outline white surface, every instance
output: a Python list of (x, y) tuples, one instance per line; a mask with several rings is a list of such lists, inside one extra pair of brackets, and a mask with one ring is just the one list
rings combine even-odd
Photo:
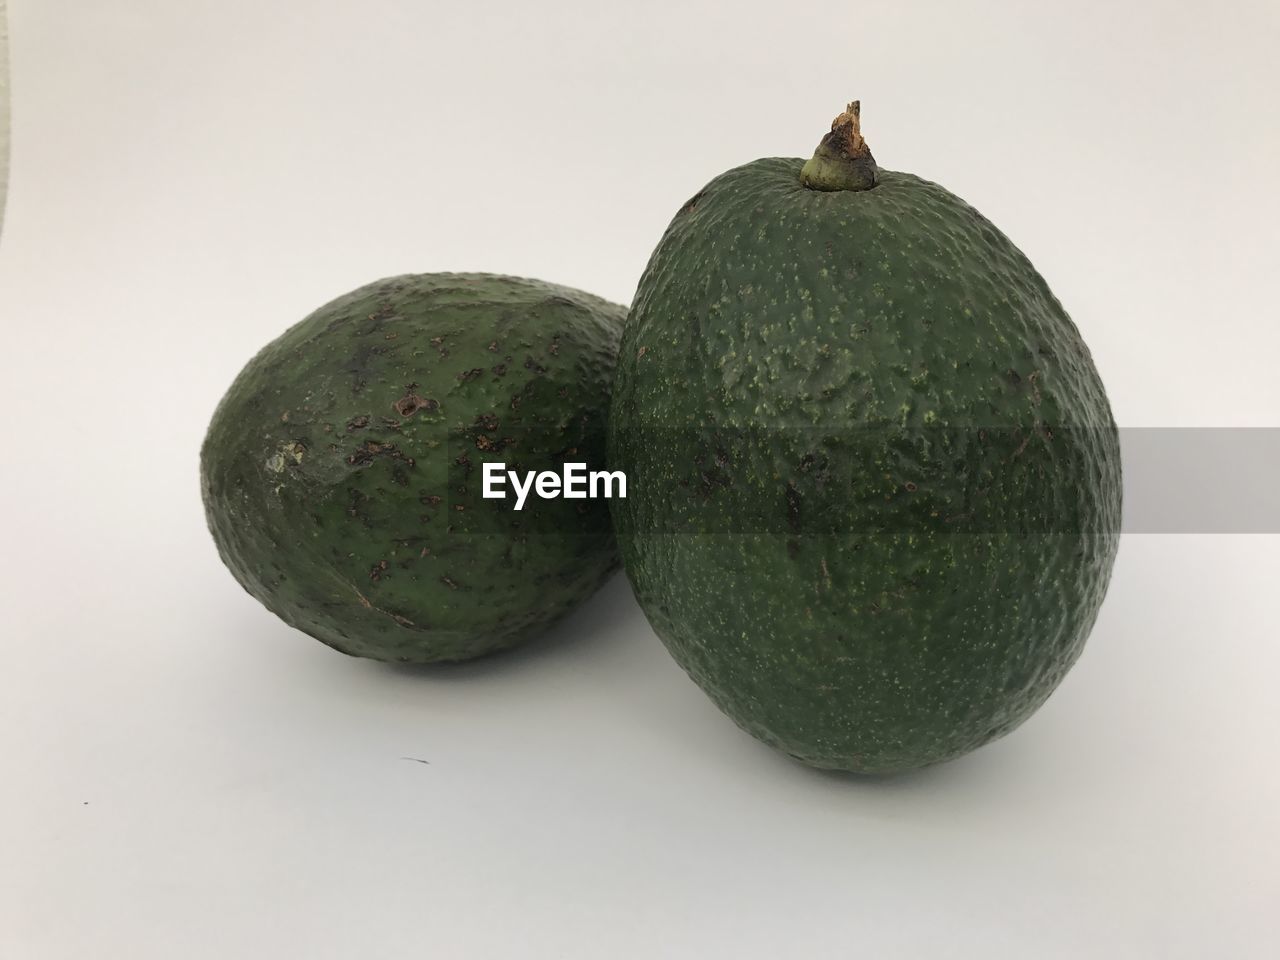
[(244, 361), (288, 324), (346, 288), (400, 270), (481, 269), (540, 276), (625, 301), (670, 214), (714, 173), (760, 155), (806, 155), (845, 98), (862, 97), (867, 137), (882, 164), (939, 179), (997, 221), (1041, 267), (1091, 343), (1122, 425), (1277, 425), (1275, 265), (1280, 226), (1275, 3), (965, 4), (642, 5), (327, 3), (18, 0), (11, 7), (14, 110), (13, 188), (0, 255), (0, 407), (4, 412), (4, 659), (0, 674), (0, 955), (17, 958), (434, 957), (1275, 957), (1280, 946), (1280, 795), (1276, 537), (1128, 536), (1090, 649), (1049, 705), (1013, 736), (951, 765), (882, 783), (803, 770), (739, 733), (671, 663), (618, 579), (545, 644), (459, 669), (411, 672), (343, 658), (283, 626), (246, 596), (221, 567), (202, 524), (196, 450), (215, 402)]
[(9, 153), (9, 111), (7, 17), (6, 0), (0, 0), (0, 232), (2, 232), (5, 205), (7, 196)]

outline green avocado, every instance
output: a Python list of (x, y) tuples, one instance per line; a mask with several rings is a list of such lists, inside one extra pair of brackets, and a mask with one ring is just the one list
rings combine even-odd
[(630, 497), (612, 504), (625, 569), (648, 620), (677, 661), (725, 713), (757, 738), (815, 767), (875, 773), (901, 771), (955, 758), (1013, 730), (1043, 703), (1079, 656), (1103, 600), (1118, 545), (1122, 483), (1118, 437), (1103, 385), (1078, 330), (1027, 258), (980, 213), (935, 183), (875, 167), (851, 104), (810, 159), (761, 159), (719, 175), (680, 209), (648, 262), (624, 333), (610, 414), (609, 458), (629, 479)]
[(201, 479), (208, 524), (223, 561), (245, 589), (284, 621), (343, 653), (387, 661), (418, 662), (468, 659), (516, 645), (534, 636), (594, 592), (617, 566), (617, 550), (604, 501), (549, 499), (525, 510), (482, 495), (483, 463), (504, 462), (509, 470), (559, 470), (566, 461), (602, 467), (609, 392), (626, 309), (572, 288), (493, 274), (441, 274), (395, 276), (360, 288), (320, 308), (263, 349), (240, 373), (214, 414), (201, 453)]

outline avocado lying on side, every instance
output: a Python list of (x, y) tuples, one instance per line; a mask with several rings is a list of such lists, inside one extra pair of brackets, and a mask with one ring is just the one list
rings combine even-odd
[(565, 461), (603, 467), (606, 412), (625, 308), (583, 292), (541, 281), (493, 275), (443, 273), (392, 277), (360, 288), (320, 308), (262, 350), (240, 373), (214, 414), (201, 454), (202, 492), (210, 529), (224, 562), (246, 590), (286, 622), (345, 654), (399, 662), (462, 660), (508, 648), (532, 638), (595, 591), (616, 567), (617, 553), (606, 504), (597, 500), (541, 500), (535, 509), (514, 511), (510, 502), (480, 497), (482, 463), (492, 459), (519, 470), (559, 470)]

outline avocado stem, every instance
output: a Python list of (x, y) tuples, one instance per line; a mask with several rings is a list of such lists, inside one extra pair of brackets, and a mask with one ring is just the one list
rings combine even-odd
[(800, 173), (801, 183), (807, 188), (820, 191), (860, 191), (870, 189), (876, 185), (878, 168), (860, 129), (860, 101), (853, 101), (832, 121), (831, 130), (822, 139), (811, 158), (803, 166)]

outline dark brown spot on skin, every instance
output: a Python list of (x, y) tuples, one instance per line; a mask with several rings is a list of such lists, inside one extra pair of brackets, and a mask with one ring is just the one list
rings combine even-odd
[(641, 346), (637, 351), (636, 356), (637, 360), (641, 358), (646, 354), (648, 350), (648, 346)]
[[(499, 452), (512, 444), (513, 440), (509, 438), (494, 439), (484, 434), (479, 434), (474, 437), (474, 444), (479, 450), (490, 452)], [(490, 431), (496, 430), (499, 425), (495, 417), (492, 424), (483, 428)]]
[(441, 576), (440, 581), (449, 588), (455, 590), (459, 588), (459, 584), (448, 576)]
[(497, 364), (492, 369), (492, 373), (498, 377), (503, 377), (506, 373), (506, 364)]
[(348, 464), (362, 466), (372, 463), (375, 457), (379, 455), (382, 451), (382, 445), (375, 441), (367, 441), (348, 456), (347, 460)]
[(908, 481), (903, 485), (907, 492), (915, 492), (918, 488), (917, 484), (912, 481)]
[(499, 342), (495, 340), (489, 344), (487, 349), (491, 352), (496, 352), (500, 349)]
[(386, 560), (381, 560), (371, 568), (370, 575), (370, 579), (375, 582), (380, 580), (384, 572), (387, 568), (388, 564)]
[(558, 355), (560, 347), (558, 340), (554, 340), (548, 347), (548, 351), (551, 355), (556, 356)]
[(393, 407), (402, 418), (411, 416), (420, 410), (424, 410), (428, 412), (433, 412), (439, 408), (439, 402), (432, 398), (424, 398), (413, 392), (409, 392), (394, 403)]
[(677, 215), (681, 215), (686, 214), (694, 210), (704, 195), (706, 191), (700, 191), (687, 200), (679, 210)]
[(370, 421), (370, 417), (365, 415), (361, 415), (352, 418), (347, 424), (346, 428), (349, 432), (367, 427)]
[(457, 380), (461, 382), (470, 382), (483, 374), (484, 370), (481, 368), (473, 368), (473, 369), (459, 373), (457, 376)]
[(369, 440), (359, 446), (346, 458), (348, 465), (366, 467), (379, 457), (387, 457), (411, 467), (415, 466), (415, 461), (401, 452), (394, 444), (381, 443), (377, 441)]
[[(1030, 435), (1022, 437), (1018, 446), (1010, 456), (1008, 462), (1015, 460), (1023, 454), (1031, 439)], [(1021, 433), (1015, 429), (1014, 436), (1017, 436)]]
[(435, 506), (442, 502), (442, 497), (435, 495), (429, 495), (421, 498), (420, 501), (425, 504)]

